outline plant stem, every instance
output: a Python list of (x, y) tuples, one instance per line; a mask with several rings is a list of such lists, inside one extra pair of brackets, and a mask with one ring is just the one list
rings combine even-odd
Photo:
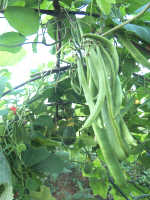
[(105, 36), (119, 29), (125, 25), (128, 24), (142, 15), (150, 8), (150, 3), (148, 3), (146, 7), (140, 12), (135, 16), (132, 18), (124, 22), (123, 23), (116, 26), (102, 34), (101, 35), (101, 36)]

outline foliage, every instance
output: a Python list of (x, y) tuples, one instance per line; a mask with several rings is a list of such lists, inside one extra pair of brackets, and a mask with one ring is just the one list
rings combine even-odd
[[(148, 70), (149, 66), (150, 52), (150, 41), (149, 37), (150, 33), (149, 23), (150, 9), (149, 1), (128, 0), (124, 1), (120, 0), (79, 0), (75, 1), (69, 0), (56, 0), (52, 1), (46, 0), (10, 0), (8, 1), (0, 1), (0, 11), (14, 31), (3, 32), (0, 36), (0, 144), (0, 200), (27, 200), (31, 198), (35, 200), (54, 200), (56, 195), (51, 186), (47, 185), (46, 178), (50, 176), (56, 177), (69, 171), (74, 162), (75, 168), (79, 168), (83, 176), (88, 178), (90, 188), (90, 192), (81, 187), (79, 192), (68, 198), (79, 199), (113, 199), (121, 200), (124, 199), (136, 200), (145, 198), (150, 200), (150, 194), (149, 190), (150, 186), (150, 157), (149, 153), (150, 141), (150, 125), (149, 121), (150, 117), (150, 95), (149, 91), (150, 87), (150, 74)], [(113, 43), (117, 50), (119, 57), (119, 71), (118, 76), (121, 82), (123, 94), (122, 103), (120, 107), (120, 113), (137, 144), (131, 151), (129, 156), (120, 163), (122, 170), (126, 177), (127, 185), (121, 186), (115, 182), (115, 178), (111, 176), (100, 148), (95, 138), (92, 126), (81, 131), (81, 128), (88, 117), (90, 113), (77, 74), (77, 56), (84, 45), (82, 35), (88, 33), (94, 33), (105, 37)], [(49, 64), (48, 63), (49, 70), (43, 66), (37, 67), (37, 73), (31, 73), (31, 79), (24, 83), (14, 88), (10, 85), (11, 75), (9, 69), (19, 63), (25, 57), (27, 53), (23, 47), (26, 44), (31, 45), (34, 53), (40, 51), (39, 44), (45, 45), (56, 58), (56, 63), (51, 62), (51, 57), (48, 58)], [(84, 72), (88, 69), (83, 66)]]

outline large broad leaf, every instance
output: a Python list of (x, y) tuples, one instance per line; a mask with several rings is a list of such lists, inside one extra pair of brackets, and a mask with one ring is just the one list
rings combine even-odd
[(143, 40), (149, 43), (150, 43), (150, 36), (149, 38), (150, 34), (150, 27), (141, 26), (133, 24), (128, 24), (124, 26), (125, 29), (129, 31), (131, 31), (135, 33), (137, 35)]
[(0, 186), (2, 189), (2, 191), (0, 191), (0, 200), (12, 200), (13, 198), (12, 187), (11, 172), (9, 165), (2, 151), (0, 151)]
[(6, 33), (5, 33), (1, 35), (0, 36), (0, 51), (6, 51), (14, 53), (18, 52), (21, 48), (21, 44), (23, 44), (26, 38), (22, 35), (20, 33), (14, 32), (8, 32)]
[(23, 49), (22, 48), (19, 52), (15, 53), (13, 53), (5, 51), (0, 51), (0, 66), (7, 66), (14, 65), (21, 61), (26, 54), (26, 51)]
[[(135, 11), (135, 13), (139, 13), (140, 12), (144, 9), (145, 9), (148, 4), (148, 3), (144, 5), (139, 8)], [(150, 12), (150, 8), (146, 11), (149, 12)]]
[(56, 200), (54, 197), (53, 198), (50, 192), (50, 188), (46, 187), (48, 186), (42, 185), (41, 184), (40, 191), (39, 192), (35, 191), (30, 191), (30, 197), (35, 200)]
[(78, 20), (83, 32), (83, 33), (87, 33), (92, 32), (97, 29), (99, 25), (96, 24), (95, 19), (94, 17), (90, 16), (86, 16), (80, 19), (76, 19)]
[(61, 2), (62, 2), (68, 6), (70, 6), (71, 8), (72, 0), (61, 0)]
[(33, 167), (34, 170), (39, 172), (42, 173), (47, 173), (51, 174), (53, 173), (60, 174), (58, 173), (62, 172), (66, 165), (64, 161), (65, 160), (62, 160), (60, 156), (53, 154), (51, 154), (48, 158), (38, 164), (34, 166)]
[(9, 0), (8, 2), (8, 6), (24, 6), (25, 4), (25, 0)]
[(37, 32), (39, 28), (39, 17), (38, 12), (35, 12), (34, 9), (21, 7), (8, 7), (4, 14), (10, 25), (24, 35), (31, 35)]
[(33, 7), (38, 6), (38, 1), (36, 0), (25, 0), (25, 7)]
[(40, 163), (44, 160), (47, 159), (50, 154), (45, 147), (41, 147), (37, 148), (30, 147), (27, 151), (24, 152), (23, 157), (24, 162), (26, 166), (30, 167), (36, 164)]
[[(148, 22), (150, 18), (150, 8), (141, 16), (140, 17), (138, 20), (141, 21), (143, 21), (144, 25), (146, 20), (146, 22)], [(149, 1), (148, 3), (141, 7), (136, 10), (135, 13), (136, 14), (140, 12), (144, 9), (146, 9), (144, 8), (148, 5)]]
[(41, 126), (41, 127), (45, 127), (45, 126), (49, 128), (53, 128), (54, 126), (52, 118), (47, 115), (43, 115), (39, 116), (34, 122), (34, 125)]
[[(150, 43), (150, 36), (149, 38), (150, 32), (150, 28), (147, 26), (141, 26), (133, 24), (127, 24), (122, 27), (128, 31), (134, 32), (139, 37), (143, 40), (149, 43)], [(113, 21), (117, 24), (121, 24), (121, 22), (117, 19), (113, 19)]]
[(132, 13), (139, 8), (143, 6), (149, 2), (149, 0), (141, 0), (143, 1), (137, 0), (133, 0), (135, 1), (131, 0), (126, 1), (128, 2), (128, 6), (127, 9), (128, 13)]
[(111, 3), (107, 0), (96, 0), (97, 4), (103, 13), (106, 15), (110, 14), (111, 8)]

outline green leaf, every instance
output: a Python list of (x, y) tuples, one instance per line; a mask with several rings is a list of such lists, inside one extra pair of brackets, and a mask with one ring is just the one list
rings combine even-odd
[(35, 177), (28, 177), (26, 180), (25, 185), (26, 187), (29, 191), (34, 190), (38, 190), (40, 186), (40, 184), (41, 184), (39, 179)]
[(47, 173), (51, 174), (54, 173), (58, 174), (62, 172), (65, 166), (65, 162), (62, 160), (60, 156), (53, 154), (51, 154), (47, 159), (34, 166), (33, 165), (33, 170), (37, 171), (41, 173)]
[(128, 24), (124, 26), (125, 29), (129, 31), (133, 32), (141, 38), (142, 40), (147, 42), (150, 43), (150, 36), (149, 38), (150, 32), (150, 28), (145, 26), (141, 26), (133, 24)]
[(93, 169), (93, 164), (90, 160), (90, 162), (88, 161), (86, 162), (85, 162), (83, 170), (84, 174), (84, 176), (89, 176), (90, 177), (92, 173)]
[(86, 16), (80, 19), (76, 19), (78, 20), (84, 34), (85, 33), (94, 32), (98, 27), (99, 25), (95, 23), (95, 18), (91, 16)]
[(12, 200), (13, 198), (12, 186), (11, 173), (10, 167), (8, 162), (2, 151), (0, 151), (0, 186), (3, 186), (4, 187), (2, 193), (0, 193), (0, 200)]
[[(142, 20), (143, 22), (143, 26), (145, 23), (145, 21), (148, 22), (150, 18), (150, 8), (137, 20), (141, 22)], [(135, 15), (136, 14), (142, 11), (148, 4), (148, 3), (143, 6), (139, 8), (135, 11)]]
[[(148, 5), (149, 1), (148, 3), (142, 6), (135, 11), (135, 13), (139, 13), (140, 12), (144, 9), (146, 9), (144, 8)], [(150, 12), (150, 7), (149, 9), (145, 12)]]
[(143, 166), (148, 169), (149, 167), (150, 169), (150, 153), (145, 152), (141, 154), (138, 159), (139, 159)]
[(59, 151), (55, 153), (57, 154), (56, 155), (60, 157), (62, 158), (60, 159), (67, 160), (68, 162), (69, 158), (69, 153), (65, 151)]
[(53, 122), (52, 118), (47, 115), (43, 115), (39, 116), (34, 122), (34, 125), (37, 125), (45, 127), (45, 126), (49, 128), (53, 128), (54, 125)]
[(0, 59), (1, 57), (0, 62), (0, 66), (9, 66), (14, 65), (21, 61), (26, 54), (26, 51), (23, 49), (22, 48), (19, 52), (15, 53), (13, 53), (5, 51), (0, 51)]
[(111, 10), (111, 3), (107, 1), (109, 0), (96, 0), (97, 4), (101, 10), (105, 15), (109, 15)]
[[(130, 196), (132, 192), (132, 196), (135, 196), (140, 195), (144, 193), (145, 193), (144, 190), (144, 189), (143, 185), (138, 185), (138, 187), (135, 186), (137, 186), (136, 182), (135, 184), (133, 180), (133, 183), (129, 183), (123, 186), (122, 185), (120, 189), (124, 192), (124, 193), (126, 196)], [(111, 193), (114, 198), (114, 199), (121, 200), (122, 200), (122, 195), (119, 193), (118, 192), (115, 188), (112, 188)]]
[(108, 182), (100, 180), (97, 178), (92, 177), (92, 178), (89, 179), (89, 182), (90, 186), (92, 189), (94, 195), (99, 195), (103, 197), (104, 198), (106, 198), (107, 193), (108, 189)]
[(31, 7), (38, 6), (38, 1), (36, 0), (25, 0), (25, 7)]
[[(0, 70), (0, 72), (1, 76), (6, 77), (9, 79), (11, 76), (11, 72), (8, 71), (8, 69), (4, 69), (4, 68)], [(8, 81), (8, 80), (7, 79), (7, 81)]]
[(0, 116), (3, 116), (8, 114), (9, 110), (10, 109), (2, 109), (4, 110), (0, 110)]
[(8, 6), (24, 6), (25, 4), (25, 0), (9, 0), (8, 2)]
[(48, 10), (49, 9), (53, 9), (53, 6), (51, 1), (43, 0), (42, 0), (40, 4), (40, 9)]
[(56, 53), (56, 46), (54, 45), (52, 47), (51, 45), (49, 52), (51, 53), (49, 54), (55, 55)]
[(37, 32), (39, 28), (39, 17), (38, 12), (35, 12), (34, 9), (21, 7), (8, 7), (5, 12), (4, 14), (10, 25), (21, 33), (26, 36), (29, 35), (31, 35)]
[(132, 13), (132, 15), (134, 11), (148, 3), (149, 3), (149, 0), (145, 0), (141, 1), (137, 0), (132, 1), (134, 0), (129, 0), (127, 1), (128, 5), (127, 10), (129, 14)]
[(116, 2), (116, 0), (106, 0), (110, 2), (108, 3), (115, 4)]
[(32, 191), (30, 191), (30, 197), (34, 200), (55, 200), (54, 196), (53, 198), (50, 192), (50, 188), (44, 185), (41, 185), (40, 190), (40, 192)]
[(21, 44), (23, 44), (26, 38), (22, 35), (20, 33), (14, 32), (8, 32), (6, 33), (5, 33), (1, 35), (0, 36), (0, 51), (6, 51), (14, 53), (18, 52), (21, 48)]
[(82, 135), (78, 137), (77, 142), (78, 143), (80, 144), (80, 142), (83, 146), (88, 147), (95, 146), (97, 144), (95, 140), (94, 141), (94, 137), (84, 134), (82, 134)]
[(30, 167), (36, 164), (41, 162), (46, 159), (47, 159), (50, 154), (49, 153), (45, 147), (40, 147), (36, 148), (34, 147), (30, 147), (28, 150), (23, 153), (23, 158), (24, 162), (27, 167)]
[(80, 190), (74, 194), (73, 193), (72, 199), (75, 200), (82, 200), (80, 199), (84, 200), (97, 200), (95, 198), (93, 199), (93, 195), (91, 194), (90, 193), (90, 189), (84, 189)]
[(61, 0), (61, 2), (62, 2), (68, 6), (71, 7), (72, 1), (73, 0)]

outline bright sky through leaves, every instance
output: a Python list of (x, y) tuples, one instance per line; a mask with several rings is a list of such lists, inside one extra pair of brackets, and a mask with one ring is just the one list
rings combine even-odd
[[(15, 86), (22, 83), (30, 78), (30, 72), (31, 70), (36, 72), (37, 68), (41, 65), (43, 64), (47, 64), (48, 62), (52, 62), (55, 60), (55, 56), (51, 55), (49, 51), (51, 47), (47, 47), (41, 44), (38, 45), (38, 50), (36, 54), (32, 52), (32, 44), (27, 44), (22, 47), (26, 50), (27, 54), (26, 55), (21, 62), (14, 66), (9, 66), (7, 67), (10, 72), (12, 73), (10, 83), (11, 81), (12, 86)], [(1, 25), (0, 34), (7, 33), (5, 32), (15, 31), (8, 23), (5, 19), (1, 19)], [(33, 41), (35, 37), (35, 35), (28, 37), (28, 42), (31, 41)], [(52, 39), (51, 41), (50, 37), (48, 43), (52, 43)], [(45, 65), (45, 70), (48, 69), (47, 65)], [(1, 14), (0, 17), (2, 16)]]

